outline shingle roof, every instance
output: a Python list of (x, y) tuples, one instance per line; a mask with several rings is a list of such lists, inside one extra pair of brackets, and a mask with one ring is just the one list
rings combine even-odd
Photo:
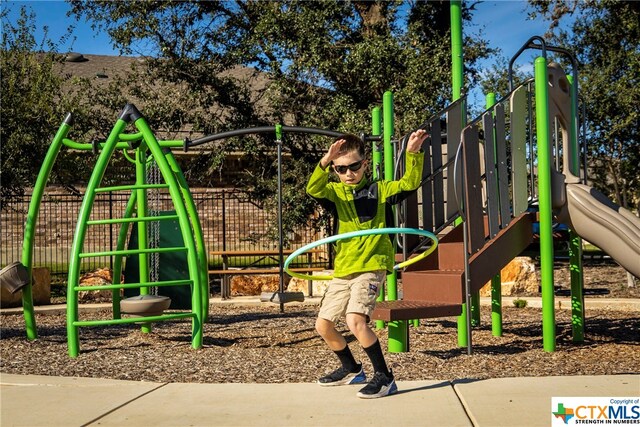
[[(66, 56), (64, 67), (64, 71), (73, 76), (88, 78), (104, 79), (106, 80), (117, 75), (124, 75), (131, 69), (131, 65), (135, 63), (144, 63), (145, 57), (134, 57), (118, 56), (98, 55), (75, 53), (71, 53)], [(220, 74), (233, 77), (240, 79), (249, 79), (251, 88), (255, 92), (263, 90), (269, 84), (269, 79), (266, 74), (249, 67), (237, 66)]]
[(90, 78), (107, 78), (112, 77), (117, 74), (124, 75), (129, 70), (132, 63), (145, 60), (143, 58), (116, 56), (97, 55), (73, 53), (67, 55), (65, 60), (64, 71), (74, 76)]

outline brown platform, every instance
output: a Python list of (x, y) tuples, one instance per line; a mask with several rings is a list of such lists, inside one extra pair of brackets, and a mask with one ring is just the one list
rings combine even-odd
[(430, 318), (456, 316), (461, 315), (462, 309), (461, 304), (451, 304), (430, 302), (426, 301), (403, 300), (397, 301), (384, 301), (376, 303), (376, 308), (372, 316), (372, 320), (383, 320), (387, 321), (404, 320), (423, 318)]

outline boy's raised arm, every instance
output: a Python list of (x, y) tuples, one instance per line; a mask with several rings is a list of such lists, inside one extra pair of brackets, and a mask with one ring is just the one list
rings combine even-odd
[(418, 129), (411, 134), (407, 145), (407, 151), (414, 153), (419, 152), (425, 139), (429, 136), (425, 129)]

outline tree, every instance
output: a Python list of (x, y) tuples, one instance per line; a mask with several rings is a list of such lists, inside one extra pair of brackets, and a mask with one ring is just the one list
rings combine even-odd
[(2, 106), (0, 122), (0, 139), (2, 143), (2, 165), (0, 169), (0, 194), (3, 204), (9, 197), (23, 193), (25, 188), (33, 185), (52, 136), (52, 129), (56, 129), (64, 117), (61, 112), (65, 100), (61, 98), (63, 79), (56, 67), (64, 61), (64, 57), (52, 52), (53, 43), (45, 41), (38, 45), (33, 35), (35, 27), (33, 14), (29, 14), (23, 7), (20, 11), (20, 16), (15, 25), (5, 20), (8, 10), (4, 9), (1, 18), (3, 22), (2, 45), (0, 52), (0, 65), (2, 69), (0, 88), (2, 96)]
[[(358, 132), (370, 129), (370, 108), (379, 104), (385, 90), (395, 91), (398, 134), (409, 131), (447, 103), (450, 91), (449, 2), (325, 1), (241, 1), (211, 2), (187, 1), (123, 2), (70, 0), (75, 17), (88, 19), (96, 28), (107, 32), (122, 53), (150, 56), (147, 81), (153, 83), (155, 79), (182, 85), (186, 93), (201, 100), (202, 110), (191, 110), (189, 119), (197, 131), (207, 134), (227, 129), (278, 123)], [(240, 149), (250, 162), (244, 179), (236, 183), (261, 200), (273, 200), (275, 168), (273, 136), (232, 140), (222, 149)], [(327, 143), (327, 139), (292, 136), (287, 136), (285, 147), (290, 154), (285, 170), (286, 193), (304, 195), (304, 177), (308, 176)], [(252, 96), (238, 79), (220, 77), (232, 72), (237, 65), (256, 69), (255, 80), (267, 76), (268, 82)], [(308, 197), (286, 199), (287, 218), (307, 218), (314, 205)], [(466, 61), (470, 65), (487, 53), (484, 40), (468, 38)], [(213, 118), (211, 111), (215, 105), (223, 106), (225, 112)], [(166, 111), (167, 120), (182, 120)], [(149, 90), (147, 99), (153, 96)]]
[(567, 46), (576, 56), (579, 62), (579, 94), (586, 108), (588, 154), (591, 179), (595, 187), (607, 194), (619, 204), (627, 208), (638, 207), (640, 202), (640, 173), (638, 167), (640, 163), (640, 112), (638, 108), (640, 97), (640, 2), (606, 0), (582, 2), (576, 2), (529, 0), (536, 12), (551, 20), (550, 28), (558, 28), (558, 22), (567, 14), (579, 14), (570, 31), (559, 30), (553, 39), (557, 44)]

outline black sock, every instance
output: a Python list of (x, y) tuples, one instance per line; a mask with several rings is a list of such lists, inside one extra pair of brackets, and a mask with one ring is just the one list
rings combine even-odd
[(365, 352), (370, 359), (373, 366), (375, 372), (381, 372), (390, 377), (390, 373), (386, 364), (379, 341), (377, 339), (374, 344), (367, 348), (363, 348)]
[(357, 372), (359, 367), (354, 358), (347, 344), (344, 349), (338, 351), (334, 351), (340, 360), (343, 367), (351, 372)]

